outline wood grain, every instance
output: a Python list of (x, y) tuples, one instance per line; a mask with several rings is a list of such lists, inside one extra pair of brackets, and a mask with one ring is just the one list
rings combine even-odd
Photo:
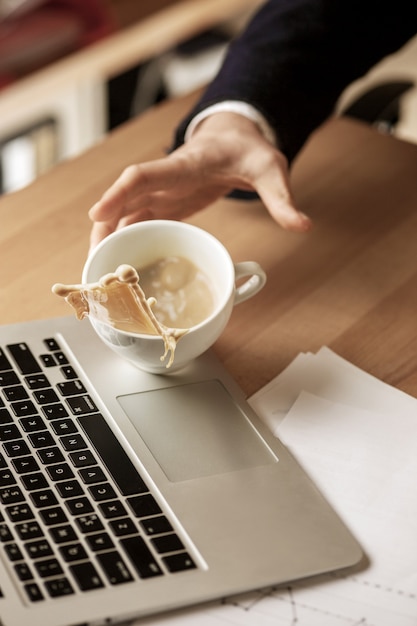
[[(380, 378), (417, 397), (417, 243), (417, 146), (380, 134), (372, 128), (347, 119), (336, 119), (326, 124), (313, 136), (293, 168), (292, 177), (296, 197), (301, 209), (313, 217), (315, 224), (311, 233), (301, 235), (285, 232), (274, 223), (260, 202), (246, 203), (224, 199), (194, 216), (190, 221), (212, 232), (226, 245), (235, 261), (257, 260), (268, 274), (267, 286), (256, 298), (236, 306), (228, 326), (214, 349), (247, 394), (251, 394), (277, 374), (301, 351), (315, 351), (322, 345), (327, 345), (349, 360)], [(58, 166), (25, 189), (0, 199), (1, 246), (0, 289), (0, 322), (5, 323), (72, 314), (68, 306), (49, 291), (53, 282), (78, 282), (87, 253), (90, 226), (86, 211), (127, 164), (162, 156), (170, 144), (172, 129), (194, 99), (195, 95), (161, 105), (118, 129), (102, 143), (79, 157)]]

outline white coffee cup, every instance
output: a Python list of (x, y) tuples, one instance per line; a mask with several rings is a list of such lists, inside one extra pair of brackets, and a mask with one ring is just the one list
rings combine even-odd
[[(111, 234), (93, 249), (87, 259), (82, 274), (82, 284), (95, 283), (104, 275), (115, 271), (120, 265), (127, 264), (137, 269), (150, 264), (163, 257), (176, 256), (186, 258), (205, 273), (211, 284), (214, 294), (215, 305), (212, 311), (205, 320), (189, 329), (176, 346), (173, 364), (168, 369), (165, 361), (160, 361), (164, 351), (163, 339), (157, 335), (131, 333), (113, 327), (90, 316), (90, 322), (101, 339), (119, 355), (147, 372), (168, 374), (183, 367), (207, 350), (219, 338), (230, 318), (234, 305), (244, 301), (258, 293), (265, 283), (266, 275), (258, 263), (251, 261), (234, 263), (225, 247), (213, 236), (204, 230), (188, 223), (171, 220), (151, 220), (130, 225)], [(248, 277), (246, 281), (236, 286), (236, 280)]]

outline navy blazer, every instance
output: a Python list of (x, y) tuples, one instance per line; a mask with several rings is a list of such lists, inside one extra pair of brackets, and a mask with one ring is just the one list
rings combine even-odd
[(183, 143), (185, 129), (194, 115), (211, 104), (228, 99), (242, 100), (255, 106), (266, 118), (275, 131), (282, 151), (291, 162), (312, 132), (331, 114), (338, 98), (346, 86), (361, 76), (377, 62), (400, 47), (417, 32), (417, 0), (311, 0), (268, 0), (259, 10), (243, 32), (230, 45), (222, 67), (194, 108), (182, 122), (175, 133), (174, 148)]

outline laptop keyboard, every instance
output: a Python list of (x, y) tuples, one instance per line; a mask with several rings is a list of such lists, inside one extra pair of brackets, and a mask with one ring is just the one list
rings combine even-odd
[(73, 366), (55, 338), (45, 338), (45, 352), (36, 356), (25, 342), (0, 347), (0, 547), (11, 574), (31, 603), (134, 581), (173, 574), (195, 568), (195, 563), (177, 532), (99, 411)]

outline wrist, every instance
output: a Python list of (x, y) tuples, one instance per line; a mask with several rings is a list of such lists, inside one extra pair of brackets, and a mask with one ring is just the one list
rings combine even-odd
[(274, 130), (263, 115), (254, 107), (247, 103), (239, 101), (228, 100), (219, 102), (204, 109), (193, 118), (185, 131), (184, 140), (186, 142), (190, 139), (202, 122), (207, 120), (213, 117), (217, 117), (217, 124), (222, 118), (225, 122), (228, 118), (228, 113), (234, 117), (230, 118), (237, 124), (239, 118), (249, 120), (256, 126), (258, 130), (268, 142), (277, 147), (277, 139)]

